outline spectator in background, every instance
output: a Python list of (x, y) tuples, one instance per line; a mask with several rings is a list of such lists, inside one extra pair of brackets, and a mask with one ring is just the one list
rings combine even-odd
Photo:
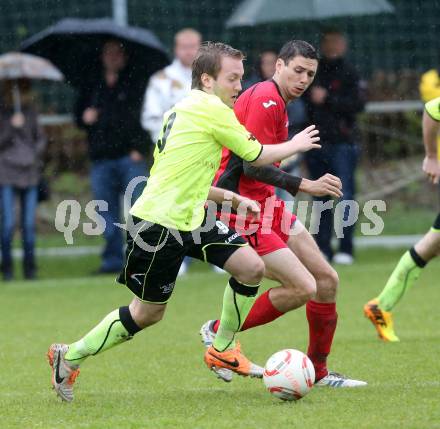
[[(99, 208), (98, 212), (106, 222), (104, 236), (106, 243), (103, 251), (101, 265), (97, 273), (118, 273), (123, 267), (123, 243), (122, 230), (114, 224), (120, 222), (121, 200), (131, 180), (139, 176), (146, 177), (146, 166), (147, 144), (148, 138), (140, 126), (139, 119), (142, 100), (142, 92), (141, 83), (137, 83), (132, 80), (126, 66), (127, 58), (122, 42), (115, 40), (109, 40), (104, 44), (101, 56), (103, 75), (96, 77), (96, 82), (80, 95), (75, 111), (77, 124), (86, 130), (88, 137), (88, 147), (91, 160), (91, 183), (94, 199), (107, 201), (108, 207)], [(131, 200), (131, 204), (140, 196), (145, 183), (141, 183), (135, 188)]]
[[(175, 57), (172, 63), (152, 76), (147, 87), (144, 100), (141, 119), (142, 127), (150, 133), (151, 140), (156, 143), (163, 124), (163, 115), (167, 111), (176, 103), (188, 95), (191, 90), (192, 72), (191, 67), (200, 46), (202, 39), (201, 34), (192, 28), (185, 28), (176, 33), (174, 40), (174, 53)], [(190, 257), (185, 259), (180, 268), (179, 275), (183, 275), (187, 272), (190, 261)]]
[(249, 78), (244, 81), (242, 85), (242, 91), (244, 91), (255, 84), (259, 82), (267, 80), (272, 78), (275, 73), (275, 65), (278, 57), (278, 53), (272, 50), (266, 50), (261, 52), (255, 65), (254, 71)]
[(21, 111), (14, 111), (12, 81), (4, 81), (2, 88), (0, 111), (0, 166), (1, 234), (2, 271), (3, 279), (7, 281), (13, 279), (13, 265), (11, 248), (15, 227), (16, 216), (15, 212), (16, 198), (20, 202), (21, 218), (21, 228), (23, 248), (23, 270), (24, 278), (30, 280), (36, 278), (36, 267), (34, 254), (35, 242), (35, 229), (36, 211), (38, 199), (38, 185), (40, 178), (43, 152), (46, 146), (46, 139), (37, 121), (37, 113), (32, 103), (31, 86), (29, 80), (19, 80), (18, 85), (22, 103)]
[(425, 103), (435, 98), (440, 97), (440, 75), (438, 69), (431, 69), (426, 72), (422, 74), (419, 87), (421, 99)]
[[(440, 72), (436, 69), (430, 69), (421, 76), (419, 88), (421, 100), (426, 103), (436, 98), (440, 97)], [(437, 138), (437, 146), (440, 147), (440, 134)], [(440, 159), (440, 150), (437, 151), (439, 161)], [(440, 192), (440, 184), (438, 188)]]
[[(355, 194), (355, 172), (358, 156), (356, 121), (356, 115), (364, 109), (364, 100), (358, 75), (353, 66), (349, 64), (345, 58), (347, 50), (347, 40), (343, 33), (337, 30), (329, 30), (323, 33), (321, 40), (321, 53), (322, 57), (314, 83), (310, 88), (305, 98), (310, 124), (315, 124), (320, 132), (322, 149), (311, 151), (305, 155), (306, 163), (312, 179), (316, 180), (326, 173), (330, 173), (340, 178), (342, 182), (343, 200), (354, 200)], [(334, 256), (331, 246), (333, 223), (333, 209), (326, 209), (321, 213), (319, 229), (316, 239), (318, 245), (329, 261), (342, 264), (353, 264), (353, 241), (354, 225), (343, 228), (343, 238), (339, 239), (339, 250)], [(350, 208), (346, 207), (342, 220), (347, 220), (350, 214)], [(324, 202), (329, 201), (329, 198), (316, 198)]]
[(192, 72), (191, 67), (200, 46), (202, 38), (200, 33), (190, 28), (186, 28), (176, 33), (174, 40), (174, 53), (175, 57), (172, 63), (152, 76), (146, 90), (142, 111), (141, 121), (143, 129), (149, 132), (152, 142), (156, 143), (163, 124), (163, 115), (167, 111), (176, 103), (188, 95), (191, 89), (191, 76)]

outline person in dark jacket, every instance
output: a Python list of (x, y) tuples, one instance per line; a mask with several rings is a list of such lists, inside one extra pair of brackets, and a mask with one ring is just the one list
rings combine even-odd
[(34, 279), (36, 275), (36, 267), (34, 255), (35, 239), (35, 223), (38, 194), (38, 185), (40, 177), (43, 152), (46, 146), (46, 139), (37, 121), (37, 113), (32, 105), (32, 100), (29, 80), (21, 80), (17, 83), (21, 98), (21, 111), (14, 111), (13, 104), (12, 89), (13, 81), (7, 81), (3, 83), (0, 106), (0, 168), (1, 236), (2, 272), (5, 281), (13, 280), (13, 264), (11, 250), (11, 246), (15, 228), (16, 219), (15, 208), (17, 198), (20, 203), (22, 240), (23, 246), (23, 271), (25, 279)]
[[(141, 127), (139, 121), (143, 95), (146, 82), (137, 82), (130, 78), (130, 70), (126, 67), (127, 57), (121, 42), (114, 40), (109, 40), (104, 44), (101, 58), (103, 66), (103, 74), (91, 85), (86, 85), (79, 98), (75, 111), (77, 124), (86, 130), (88, 135), (88, 148), (91, 161), (91, 181), (92, 191), (96, 200), (105, 200), (108, 204), (108, 210), (100, 208), (99, 213), (105, 220), (104, 238), (106, 242), (102, 257), (102, 261), (98, 273), (108, 273), (119, 272), (123, 266), (123, 238), (121, 229), (115, 224), (120, 222), (121, 198), (126, 193), (127, 187), (134, 178), (147, 176), (146, 160), (148, 137)], [(128, 204), (132, 204), (140, 195), (145, 184), (145, 180), (135, 187)]]
[[(320, 132), (322, 149), (310, 151), (305, 157), (307, 166), (312, 179), (317, 179), (326, 173), (331, 173), (341, 179), (343, 194), (342, 201), (354, 200), (355, 194), (355, 173), (358, 157), (356, 115), (364, 109), (364, 99), (359, 77), (353, 66), (349, 64), (345, 57), (347, 50), (347, 40), (343, 33), (337, 30), (329, 30), (323, 33), (321, 40), (321, 58), (319, 68), (314, 83), (310, 88), (305, 98), (309, 122), (316, 125)], [(354, 225), (343, 228), (343, 237), (339, 241), (339, 247), (335, 256), (331, 247), (333, 223), (333, 209), (326, 209), (321, 213), (319, 231), (315, 237), (318, 245), (329, 261), (342, 264), (353, 264), (353, 239)], [(343, 215), (343, 220), (350, 224), (349, 220), (356, 213), (350, 213), (350, 207), (346, 206)], [(329, 198), (316, 198), (324, 202), (329, 201)]]

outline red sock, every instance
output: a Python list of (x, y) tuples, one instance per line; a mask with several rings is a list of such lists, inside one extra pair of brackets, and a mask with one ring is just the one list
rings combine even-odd
[[(270, 300), (269, 296), (270, 288), (269, 290), (260, 295), (256, 300), (242, 326), (241, 331), (243, 331), (257, 326), (266, 324), (276, 319), (284, 314), (275, 308)], [(218, 320), (213, 324), (213, 329), (216, 333), (220, 322)]]
[(320, 303), (313, 301), (308, 301), (306, 305), (306, 313), (309, 325), (309, 345), (307, 354), (313, 363), (315, 368), (315, 379), (319, 380), (328, 374), (327, 366), (327, 357), (330, 351), (337, 323), (336, 303)]

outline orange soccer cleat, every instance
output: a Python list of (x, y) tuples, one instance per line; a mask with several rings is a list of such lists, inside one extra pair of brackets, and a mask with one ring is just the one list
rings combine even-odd
[(253, 363), (241, 353), (240, 345), (237, 340), (235, 348), (226, 350), (222, 352), (217, 351), (212, 345), (206, 350), (204, 358), (206, 364), (211, 370), (215, 367), (228, 369), (240, 375), (261, 378), (263, 374), (263, 368)]
[(52, 370), (52, 384), (58, 396), (63, 400), (69, 402), (73, 401), (73, 385), (80, 371), (79, 371), (78, 367), (73, 367), (65, 361), (64, 357), (68, 350), (68, 346), (64, 344), (52, 344), (48, 350), (47, 357)]
[(378, 299), (373, 299), (368, 302), (364, 307), (364, 314), (372, 323), (376, 329), (377, 332), (380, 339), (384, 341), (391, 342), (398, 342), (399, 340), (394, 331), (393, 321), (391, 312), (383, 311), (385, 310), (380, 309)]

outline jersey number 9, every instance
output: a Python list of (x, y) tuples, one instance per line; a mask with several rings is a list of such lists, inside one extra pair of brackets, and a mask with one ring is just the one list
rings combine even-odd
[(158, 140), (157, 144), (159, 152), (160, 153), (164, 150), (167, 140), (168, 137), (176, 117), (176, 112), (172, 112), (174, 113), (171, 113), (166, 122), (163, 128), (163, 132), (162, 136), (163, 137)]

